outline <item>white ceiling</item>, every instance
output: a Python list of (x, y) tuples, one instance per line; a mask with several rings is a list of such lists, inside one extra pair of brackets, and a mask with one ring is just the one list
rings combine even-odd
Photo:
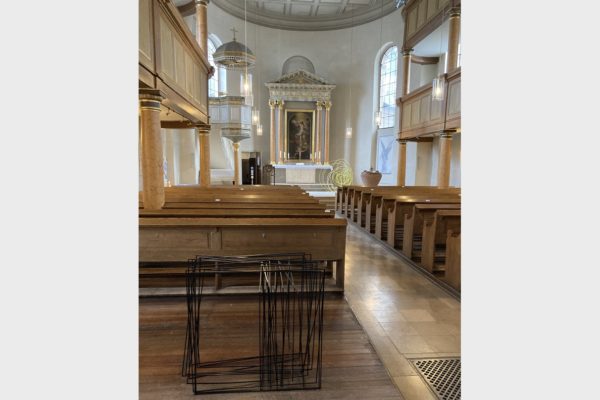
[(345, 28), (358, 25), (375, 20), (396, 10), (395, 0), (245, 0), (211, 0), (211, 2), (225, 11), (239, 18), (244, 19), (244, 13), (248, 21), (261, 25), (279, 29), (298, 30), (328, 30)]

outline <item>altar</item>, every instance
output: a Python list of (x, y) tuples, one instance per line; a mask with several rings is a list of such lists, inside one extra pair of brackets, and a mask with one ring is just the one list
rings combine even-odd
[(332, 169), (332, 165), (308, 164), (276, 164), (272, 166), (275, 168), (275, 184), (286, 184), (290, 185), (297, 184), (317, 184), (325, 182), (327, 176)]
[[(282, 76), (278, 79), (265, 84), (269, 91), (270, 123), (270, 164), (279, 165), (279, 180), (284, 175), (286, 180), (311, 180), (315, 183), (315, 174), (329, 163), (331, 93), (336, 86), (328, 82), (323, 78), (316, 75), (313, 63), (305, 57), (297, 55), (286, 60), (282, 69)], [(286, 168), (303, 164), (296, 168)]]

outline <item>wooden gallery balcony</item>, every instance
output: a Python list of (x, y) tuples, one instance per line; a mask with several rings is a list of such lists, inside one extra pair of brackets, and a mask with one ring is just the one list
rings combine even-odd
[(431, 136), (442, 131), (460, 129), (461, 123), (461, 67), (451, 72), (443, 75), (444, 83), (444, 92), (442, 100), (432, 100), (432, 84), (425, 85), (415, 90), (403, 97), (397, 99), (397, 105), (400, 109), (400, 139), (410, 139), (425, 136)]
[(165, 97), (161, 104), (176, 112), (175, 117), (167, 118), (161, 112), (161, 122), (164, 127), (178, 127), (182, 128), (187, 126), (168, 126), (179, 123), (188, 124), (200, 123), (207, 124), (209, 120), (208, 101), (208, 79), (212, 69), (206, 57), (175, 6), (170, 2), (155, 0), (139, 0), (139, 88), (159, 89)]

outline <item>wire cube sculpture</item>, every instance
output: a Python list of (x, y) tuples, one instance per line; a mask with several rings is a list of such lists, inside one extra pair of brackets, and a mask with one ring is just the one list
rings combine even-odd
[[(186, 273), (186, 288), (188, 317), (182, 374), (192, 386), (194, 394), (313, 389), (321, 389), (322, 363), (323, 311), (325, 280), (325, 268), (306, 254), (295, 253), (247, 256), (199, 257), (189, 261)], [(204, 340), (202, 332), (201, 312), (204, 283), (217, 273), (222, 274), (256, 273), (259, 289), (256, 328), (258, 343), (255, 356), (206, 361), (202, 360), (200, 342)]]

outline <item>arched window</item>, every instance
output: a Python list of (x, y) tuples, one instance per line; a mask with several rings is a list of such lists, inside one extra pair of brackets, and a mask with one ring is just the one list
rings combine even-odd
[(211, 66), (215, 67), (215, 72), (209, 80), (208, 87), (208, 93), (209, 97), (218, 97), (219, 93), (219, 69), (217, 68), (213, 58), (213, 54), (216, 50), (216, 47), (212, 39), (208, 37), (208, 60)]
[(379, 128), (389, 128), (394, 126), (395, 119), (396, 105), (395, 99), (396, 95), (397, 67), (398, 53), (397, 46), (392, 46), (384, 53), (381, 59), (379, 71), (379, 107), (378, 107), (381, 117)]

